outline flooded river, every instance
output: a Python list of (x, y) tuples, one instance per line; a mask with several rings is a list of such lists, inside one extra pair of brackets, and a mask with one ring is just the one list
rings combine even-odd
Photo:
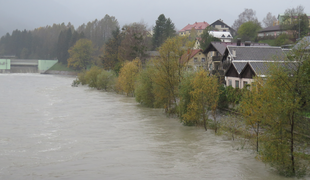
[(232, 143), (221, 136), (215, 136), (212, 130), (205, 132), (202, 128), (182, 126), (177, 119), (167, 118), (160, 109), (153, 109), (142, 107), (131, 98), (116, 94), (94, 90), (86, 87), (70, 87), (74, 77), (33, 74), (0, 74), (0, 179), (23, 179), (28, 180), (45, 179), (72, 179), (76, 180), (83, 179), (166, 179), (170, 180), (177, 179), (256, 179), (284, 179), (255, 159), (255, 154), (249, 150), (237, 150)]

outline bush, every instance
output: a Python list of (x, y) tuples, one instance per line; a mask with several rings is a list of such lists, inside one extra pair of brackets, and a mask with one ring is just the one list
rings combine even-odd
[(78, 73), (78, 77), (77, 78), (79, 82), (83, 85), (87, 84), (87, 81), (85, 77), (86, 75), (86, 71), (82, 71), (84, 72)]
[(85, 78), (87, 83), (89, 87), (93, 88), (97, 88), (97, 78), (100, 73), (101, 73), (102, 69), (98, 68), (100, 67), (94, 66), (90, 69), (90, 70), (86, 72)]
[(102, 89), (106, 91), (114, 89), (115, 84), (116, 80), (116, 75), (114, 71), (110, 71), (102, 70), (100, 74), (98, 74), (97, 78), (97, 82), (96, 84), (98, 89)]

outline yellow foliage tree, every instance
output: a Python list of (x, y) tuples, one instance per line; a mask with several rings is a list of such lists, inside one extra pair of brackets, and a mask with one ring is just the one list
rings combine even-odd
[(132, 61), (130, 61), (126, 62), (122, 68), (120, 70), (119, 76), (117, 82), (117, 88), (121, 91), (125, 92), (127, 96), (134, 96), (135, 87), (135, 83), (138, 75), (141, 68), (141, 63), (138, 57)]
[(160, 58), (154, 60), (154, 67), (155, 71), (153, 80), (155, 85), (154, 89), (155, 99), (155, 104), (161, 102), (164, 106), (166, 112), (173, 113), (177, 101), (178, 93), (178, 89), (179, 83), (182, 79), (181, 75), (184, 68), (184, 64), (182, 62), (182, 55), (187, 54), (193, 48), (194, 43), (188, 43), (188, 38), (186, 35), (185, 37), (177, 36), (178, 37), (168, 38), (163, 45), (159, 48)]
[(87, 39), (81, 39), (77, 41), (75, 45), (68, 50), (70, 57), (68, 60), (68, 67), (71, 67), (78, 70), (85, 69), (87, 68), (87, 65), (89, 65), (92, 59), (93, 49), (92, 41), (91, 41)]
[(219, 97), (219, 86), (218, 79), (214, 76), (209, 76), (207, 71), (200, 69), (196, 74), (194, 78), (192, 83), (193, 89), (190, 93), (192, 97), (190, 104), (188, 105), (188, 109), (187, 113), (183, 115), (184, 119), (188, 121), (193, 121), (197, 123), (202, 119), (205, 130), (207, 130), (208, 111), (210, 111), (214, 119), (215, 131), (217, 133), (217, 129), (218, 123), (216, 119), (216, 111), (218, 103)]

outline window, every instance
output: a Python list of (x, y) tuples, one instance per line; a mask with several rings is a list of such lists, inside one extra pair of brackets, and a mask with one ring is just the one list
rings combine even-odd
[(243, 88), (245, 88), (247, 86), (248, 82), (247, 81), (243, 81)]
[(235, 80), (235, 88), (239, 88), (239, 81), (237, 80)]
[(232, 80), (228, 80), (228, 86), (232, 86)]
[(203, 58), (202, 57), (201, 62), (205, 62), (205, 58)]
[(194, 58), (194, 62), (197, 62), (197, 58)]

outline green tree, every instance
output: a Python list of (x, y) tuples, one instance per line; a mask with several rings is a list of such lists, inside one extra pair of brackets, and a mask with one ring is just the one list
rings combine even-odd
[(248, 22), (242, 24), (239, 28), (237, 34), (238, 32), (238, 37), (241, 38), (242, 41), (255, 41), (257, 36), (258, 31), (262, 28), (261, 27), (260, 24), (257, 23), (252, 21), (248, 21)]
[(206, 49), (209, 45), (210, 43), (214, 41), (217, 42), (221, 42), (221, 40), (209, 34), (209, 31), (213, 30), (212, 29), (212, 27), (207, 27), (200, 36), (199, 41), (201, 50), (202, 49)]
[(103, 55), (99, 57), (101, 59), (103, 66), (104, 69), (107, 70), (113, 70), (117, 73), (118, 73), (121, 66), (122, 62), (119, 61), (118, 56), (119, 47), (121, 44), (122, 38), (120, 34), (120, 29), (118, 28), (112, 32), (112, 38), (110, 38), (103, 48)]
[(71, 67), (78, 70), (86, 69), (88, 65), (90, 65), (92, 58), (93, 48), (92, 43), (90, 40), (84, 39), (79, 39), (74, 46), (69, 49), (70, 58), (68, 60), (68, 67)]
[(165, 15), (163, 14), (161, 14), (156, 21), (156, 24), (153, 29), (153, 36), (152, 40), (153, 48), (154, 50), (162, 45), (167, 38), (175, 36), (175, 27), (170, 18), (166, 19)]
[(155, 100), (154, 89), (154, 83), (153, 79), (154, 73), (153, 62), (151, 61), (149, 61), (146, 66), (146, 68), (142, 69), (138, 76), (137, 82), (135, 88), (135, 93), (136, 101), (148, 107), (155, 107), (154, 104)]
[(109, 71), (103, 70), (99, 73), (101, 74), (98, 74), (97, 79), (97, 89), (102, 89), (106, 91), (113, 90), (114, 88), (114, 86), (116, 82), (116, 73), (115, 75), (114, 71)]

